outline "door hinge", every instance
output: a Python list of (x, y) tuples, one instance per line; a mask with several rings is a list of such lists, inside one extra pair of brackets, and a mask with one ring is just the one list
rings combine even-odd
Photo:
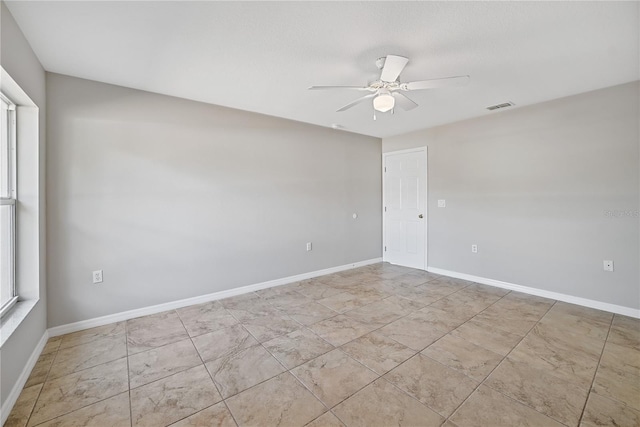
[(384, 209), (385, 213), (387, 211), (387, 207), (385, 205)]
[(387, 172), (387, 168), (385, 166), (384, 168), (384, 172)]
[(387, 247), (385, 245), (384, 249), (385, 253), (387, 251)]

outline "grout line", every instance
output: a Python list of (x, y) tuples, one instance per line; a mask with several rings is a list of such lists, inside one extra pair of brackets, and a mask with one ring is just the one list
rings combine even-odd
[[(524, 340), (538, 324), (549, 312), (554, 307), (558, 300), (553, 300), (554, 302), (540, 318), (511, 349), (485, 378), (474, 390), (454, 411), (447, 419), (451, 418), (464, 404), (482, 385), (484, 385), (487, 380), (493, 373), (508, 357)], [(488, 387), (513, 401), (517, 402), (534, 410), (539, 413), (564, 425), (567, 425), (563, 422), (559, 421), (555, 418), (541, 412), (527, 404), (519, 401), (487, 385), (486, 386)], [(505, 297), (513, 291), (511, 291), (502, 298)]]
[(133, 427), (133, 416), (132, 412), (131, 391), (131, 382), (129, 364), (128, 341), (128, 322), (124, 321), (125, 333), (125, 352), (127, 360), (127, 372), (128, 388), (127, 390), (129, 402), (129, 407), (130, 427)]
[[(176, 309), (176, 313), (183, 327), (187, 333), (187, 335), (198, 357), (201, 361), (202, 365), (210, 378), (214, 386), (222, 400), (185, 417), (182, 419), (185, 419), (198, 413), (221, 402), (225, 405), (235, 424), (238, 426), (238, 424), (233, 414), (227, 404), (222, 394), (220, 389), (216, 383), (211, 373), (207, 367), (205, 362), (193, 341), (193, 337), (189, 333), (179, 312)], [(235, 317), (223, 307), (222, 308), (237, 321)], [(181, 421), (179, 420), (174, 422)]]
[(587, 393), (587, 397), (584, 404), (579, 420), (578, 425), (580, 425), (584, 416), (587, 404), (594, 385), (597, 374), (600, 367), (603, 355), (605, 350), (609, 335), (611, 331), (615, 315), (611, 317), (610, 325), (608, 329), (598, 361), (596, 368), (594, 372), (592, 380)]
[[(412, 349), (390, 337), (386, 337), (414, 352), (412, 356), (388, 371), (381, 375), (351, 356), (343, 350), (344, 346), (369, 334), (376, 332), (390, 324), (397, 322), (415, 313), (420, 311), (473, 286), (474, 282), (458, 279), (452, 279), (456, 282), (468, 283), (466, 286), (440, 297), (436, 300), (416, 310), (411, 309), (403, 316), (367, 332), (339, 346), (335, 346), (321, 336), (310, 327), (314, 325), (305, 325), (288, 315), (286, 309), (276, 307), (273, 302), (267, 300), (256, 292), (251, 292), (256, 296), (273, 308), (283, 317), (291, 320), (300, 326), (294, 330), (260, 342), (231, 311), (223, 305), (222, 306), (226, 313), (236, 320), (241, 327), (248, 332), (249, 336), (253, 337), (262, 348), (281, 365), (284, 371), (272, 377), (251, 386), (246, 389), (225, 398), (223, 397), (218, 386), (214, 380), (212, 375), (207, 368), (203, 359), (193, 341), (193, 337), (187, 333), (187, 336), (191, 342), (202, 364), (207, 372), (220, 396), (225, 406), (235, 423), (238, 424), (227, 403), (228, 399), (246, 391), (274, 378), (285, 372), (290, 374), (321, 403), (327, 410), (309, 422), (312, 422), (325, 414), (330, 413), (338, 419), (341, 419), (332, 411), (336, 407), (375, 382), (381, 379), (392, 385), (401, 392), (436, 413), (438, 413), (425, 404), (384, 377), (390, 372), (396, 369), (419, 354), (427, 348), (433, 345), (463, 325), (474, 319), (479, 315), (487, 310), (515, 291), (508, 291), (503, 295), (483, 309), (442, 335), (442, 336), (418, 351)], [(350, 394), (345, 398), (331, 407), (329, 407), (304, 384), (292, 371), (302, 365), (309, 362), (308, 361), (289, 369), (264, 345), (273, 339), (280, 338), (299, 330), (306, 330), (310, 332), (333, 347), (330, 351), (338, 349), (343, 354), (365, 368), (372, 371), (377, 377)], [(360, 280), (352, 280), (358, 275), (352, 272), (347, 276), (343, 276), (338, 273), (324, 277), (331, 277), (335, 275), (338, 280), (349, 285), (343, 288), (334, 288), (328, 283), (318, 282), (323, 285), (335, 289), (340, 292), (347, 292), (353, 287), (365, 287), (381, 281), (386, 281), (393, 282), (405, 274), (413, 274), (411, 273), (398, 273), (392, 278), (385, 278), (378, 276), (384, 272), (381, 268), (372, 269), (371, 266), (363, 266), (353, 271), (360, 271), (360, 274), (372, 272), (371, 277)], [(493, 373), (531, 333), (531, 332), (550, 311), (556, 305), (557, 300), (548, 299), (554, 302), (524, 335), (518, 341), (498, 363), (460, 404), (451, 413), (445, 420), (450, 420), (471, 397), (476, 394), (481, 385), (485, 385), (486, 382)], [(352, 320), (365, 324), (367, 323), (350, 316), (349, 313), (359, 309), (385, 300), (394, 296), (400, 297), (409, 301), (414, 301), (410, 298), (405, 297), (394, 292), (381, 298), (343, 312), (337, 312), (333, 316), (314, 323), (315, 324), (342, 315)], [(615, 317), (615, 314), (611, 319), (609, 327), (591, 383), (582, 411), (579, 421), (580, 423), (584, 415), (589, 397), (598, 372), (600, 368), (601, 361), (605, 350)], [(128, 324), (125, 320), (125, 343), (128, 387), (130, 422), (132, 426), (133, 423), (131, 393), (131, 381), (129, 367), (128, 338)], [(50, 382), (49, 376), (61, 349), (62, 341), (55, 350), (55, 354), (47, 372), (45, 379), (40, 390), (29, 415), (27, 422), (30, 420), (46, 384)], [(114, 397), (121, 393), (100, 400), (57, 416), (51, 419), (56, 419), (84, 408)], [(308, 296), (293, 287), (283, 292), (292, 291), (310, 301), (325, 306), (316, 299)], [(427, 285), (431, 282), (438, 280), (446, 276), (436, 276), (421, 283), (407, 286), (416, 287)], [(423, 355), (431, 360), (470, 378), (475, 382), (477, 380), (428, 356)], [(530, 408), (530, 406), (511, 397), (506, 395), (498, 390), (491, 389), (512, 401), (522, 404)], [(479, 320), (479, 324), (490, 326), (501, 332), (508, 332), (494, 325), (486, 324)], [(151, 382), (149, 384), (172, 376), (185, 371), (191, 367)], [(146, 350), (149, 351), (161, 348), (183, 340), (183, 339), (157, 347)], [(186, 332), (186, 327), (183, 320), (175, 309), (168, 312), (175, 311), (183, 327)], [(214, 404), (195, 412), (197, 413), (210, 407), (216, 405), (221, 402), (217, 402)], [(532, 408), (533, 410), (551, 419), (555, 419)], [(310, 360), (313, 360), (329, 352), (325, 352), (314, 357)], [(467, 303), (463, 301), (454, 305), (464, 305)], [(96, 366), (117, 361), (115, 360), (103, 363)], [(86, 343), (76, 344), (76, 346), (93, 342), (90, 341)], [(332, 311), (336, 311), (330, 307), (326, 307)], [(83, 370), (72, 372), (70, 374), (83, 371)], [(217, 330), (225, 329), (229, 327), (224, 327)], [(443, 333), (438, 328), (433, 328)], [(415, 276), (420, 277), (419, 272)], [(617, 400), (609, 398), (611, 400), (618, 402)], [(184, 418), (187, 418), (195, 414), (192, 414)], [(490, 295), (497, 297), (494, 293)], [(248, 348), (258, 345), (254, 344)], [(356, 297), (358, 293), (353, 293)], [(51, 420), (46, 420), (42, 422), (47, 422)], [(382, 264), (375, 264), (380, 265), (385, 266)], [(73, 348), (74, 346), (66, 348)], [(484, 346), (478, 345), (483, 348)], [(94, 368), (92, 367), (86, 369)]]
[[(43, 391), (48, 379), (49, 374), (52, 368), (56, 358), (62, 342), (60, 344), (56, 350), (51, 363), (48, 369), (44, 380), (32, 407), (27, 418), (25, 425), (29, 425), (29, 422), (35, 410), (37, 404)], [(47, 343), (52, 339), (50, 337), (45, 344), (45, 347)], [(38, 362), (37, 360), (34, 369)], [(24, 386), (21, 392), (24, 391)], [(41, 354), (38, 359), (42, 356)], [(47, 420), (42, 422), (49, 421)], [(59, 340), (62, 341), (62, 339)], [(28, 377), (27, 380), (28, 382)], [(33, 384), (36, 385), (38, 384)]]

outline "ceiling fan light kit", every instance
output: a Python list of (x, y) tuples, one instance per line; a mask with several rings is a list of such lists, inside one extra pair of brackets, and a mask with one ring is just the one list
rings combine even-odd
[(395, 105), (395, 98), (391, 94), (389, 90), (385, 89), (380, 89), (377, 96), (373, 99), (373, 105), (374, 109), (380, 112), (385, 112), (389, 111), (393, 109)]
[(337, 112), (342, 112), (372, 98), (374, 113), (373, 119), (376, 120), (375, 112), (394, 112), (396, 104), (406, 112), (419, 106), (402, 92), (430, 89), (449, 86), (460, 86), (468, 83), (469, 75), (402, 83), (400, 83), (399, 77), (409, 60), (405, 57), (394, 55), (388, 55), (376, 60), (376, 65), (382, 71), (379, 80), (375, 81), (364, 87), (354, 86), (311, 86), (309, 90), (323, 90), (340, 89), (364, 91), (369, 91), (370, 93), (338, 109)]

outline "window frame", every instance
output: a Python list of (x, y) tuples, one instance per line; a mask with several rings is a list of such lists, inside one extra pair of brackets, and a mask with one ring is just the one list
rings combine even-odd
[(3, 150), (7, 150), (5, 154), (8, 160), (7, 169), (7, 183), (8, 189), (7, 194), (0, 193), (0, 205), (10, 207), (10, 226), (8, 248), (10, 258), (9, 263), (9, 278), (11, 285), (11, 297), (0, 308), (0, 319), (11, 310), (18, 300), (16, 281), (16, 246), (17, 224), (16, 218), (17, 196), (17, 159), (16, 106), (7, 96), (0, 92), (0, 101), (7, 105), (7, 121), (6, 125), (7, 137), (7, 143), (6, 147), (0, 147)]

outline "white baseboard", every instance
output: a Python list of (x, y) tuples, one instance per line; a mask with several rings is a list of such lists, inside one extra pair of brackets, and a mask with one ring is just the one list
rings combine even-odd
[(231, 289), (195, 297), (165, 303), (122, 312), (54, 327), (48, 329), (49, 335), (52, 337), (125, 320), (158, 313), (169, 310), (226, 298), (259, 290), (291, 283), (351, 269), (382, 262), (382, 258), (376, 258), (301, 274), (273, 280)]
[(22, 372), (2, 405), (0, 412), (0, 425), (3, 425), (6, 421), (12, 409), (20, 395), (29, 377), (31, 372), (35, 365), (48, 340), (49, 336), (48, 332), (46, 329), (40, 340), (31, 354)]
[(597, 301), (575, 296), (534, 288), (482, 277), (432, 267), (428, 267), (427, 271), (440, 275), (452, 277), (496, 287), (507, 289), (547, 298), (601, 310), (614, 313), (636, 318), (640, 318), (640, 310), (628, 307)]

